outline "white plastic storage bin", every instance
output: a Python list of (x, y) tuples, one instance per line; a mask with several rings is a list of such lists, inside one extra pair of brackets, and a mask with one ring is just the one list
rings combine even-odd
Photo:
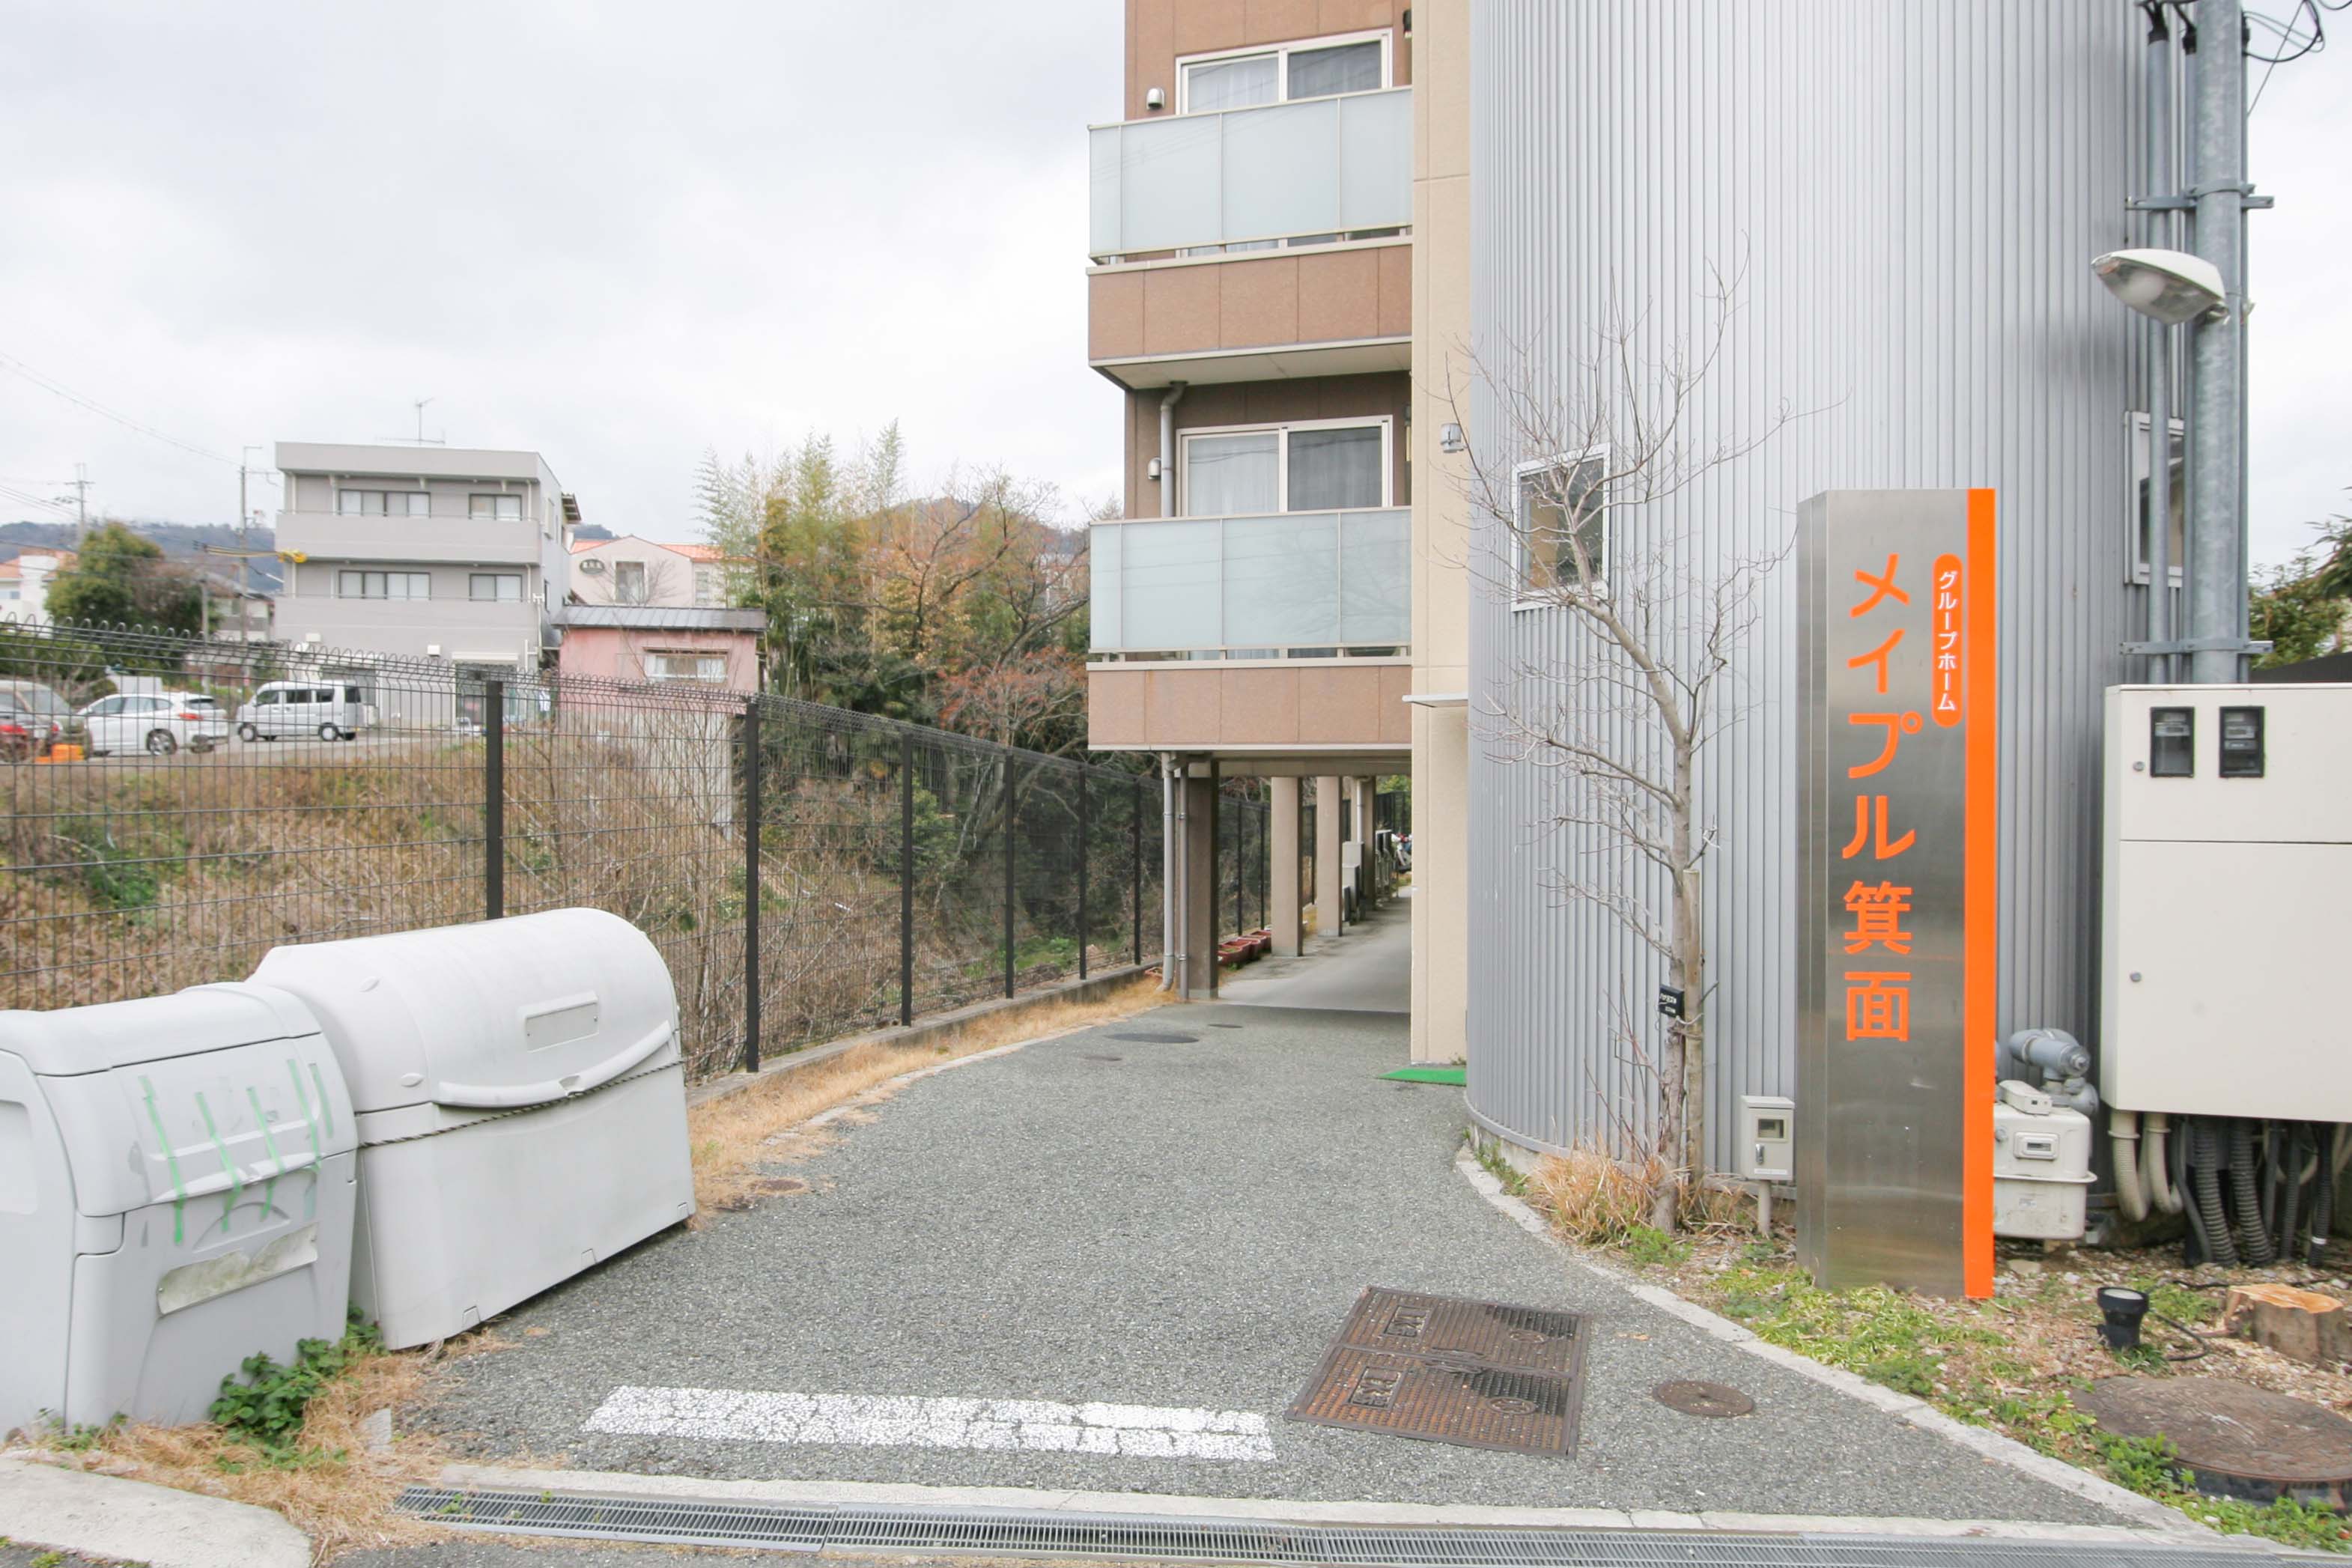
[(302, 1338), (337, 1339), (345, 1328), (355, 1203), (354, 1120), (339, 1068), (310, 1015), (291, 996), (255, 985), (203, 986), (163, 997), (45, 1012), (0, 1011), (0, 1430), (50, 1421), (71, 1426), (101, 1425), (116, 1415), (166, 1425), (205, 1419), (224, 1379), (256, 1352), (290, 1362)]
[(298, 995), (316, 1013), (350, 1083), (360, 1135), (360, 1205), (352, 1298), (396, 1349), (455, 1335), (692, 1214), (693, 1197), (675, 994), (666, 964), (650, 942), (628, 921), (596, 910), (565, 910), (482, 923), (273, 950), (254, 978)]

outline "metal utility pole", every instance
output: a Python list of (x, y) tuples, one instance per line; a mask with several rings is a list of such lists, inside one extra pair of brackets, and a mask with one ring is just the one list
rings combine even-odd
[(76, 501), (78, 511), (78, 531), (77, 552), (86, 548), (88, 540), (87, 492), (90, 483), (87, 477), (87, 464), (76, 463), (76, 479), (70, 482), (76, 489)]
[[(2146, 559), (2148, 579), (2147, 638), (2158, 647), (2172, 639), (2171, 540), (2172, 486), (2171, 443), (2174, 333), (2169, 324), (2151, 318), (2149, 380), (2149, 468), (2146, 500), (2148, 529)], [(2165, 11), (2161, 5), (2150, 5), (2145, 80), (2148, 190), (2168, 195), (2175, 189), (2174, 66)], [(2155, 209), (2150, 215), (2148, 243), (2158, 249), (2174, 247), (2174, 222), (2170, 209)], [(2174, 659), (2169, 654), (2154, 654), (2147, 678), (2160, 684), (2170, 680)]]
[(2242, 679), (2245, 663), (2246, 588), (2244, 560), (2243, 465), (2245, 212), (2252, 204), (2245, 173), (2246, 104), (2243, 11), (2239, 0), (2198, 0), (2189, 77), (2189, 183), (2185, 194), (2193, 204), (2193, 251), (2219, 269), (2224, 289), (2223, 310), (2191, 325), (2187, 459), (2189, 493), (2188, 677), (2194, 683), (2228, 683)]

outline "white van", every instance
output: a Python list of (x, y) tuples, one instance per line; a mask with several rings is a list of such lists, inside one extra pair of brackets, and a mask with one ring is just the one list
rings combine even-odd
[(237, 711), (236, 734), (246, 742), (292, 736), (314, 736), (322, 740), (353, 740), (361, 729), (373, 727), (377, 722), (374, 709), (365, 702), (362, 686), (347, 680), (322, 679), (315, 681), (281, 680), (266, 683)]

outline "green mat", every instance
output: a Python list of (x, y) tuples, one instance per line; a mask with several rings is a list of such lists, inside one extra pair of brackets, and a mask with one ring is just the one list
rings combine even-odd
[(1460, 1067), (1435, 1067), (1415, 1066), (1397, 1069), (1380, 1075), (1381, 1079), (1409, 1082), (1437, 1084), (1463, 1087), (1466, 1086), (1466, 1068)]

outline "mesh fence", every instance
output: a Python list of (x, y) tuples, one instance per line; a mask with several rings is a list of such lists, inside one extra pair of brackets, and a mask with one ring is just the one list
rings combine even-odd
[(583, 905), (610, 910), (642, 928), (665, 955), (677, 989), (687, 1057), (698, 1076), (808, 1042), (1158, 957), (1162, 823), (1155, 781), (856, 713), (690, 683), (635, 684), (106, 629), (0, 626), (0, 776), (7, 792), (7, 842), (0, 876), (0, 1006), (46, 1008), (120, 999), (247, 975), (268, 948)]

